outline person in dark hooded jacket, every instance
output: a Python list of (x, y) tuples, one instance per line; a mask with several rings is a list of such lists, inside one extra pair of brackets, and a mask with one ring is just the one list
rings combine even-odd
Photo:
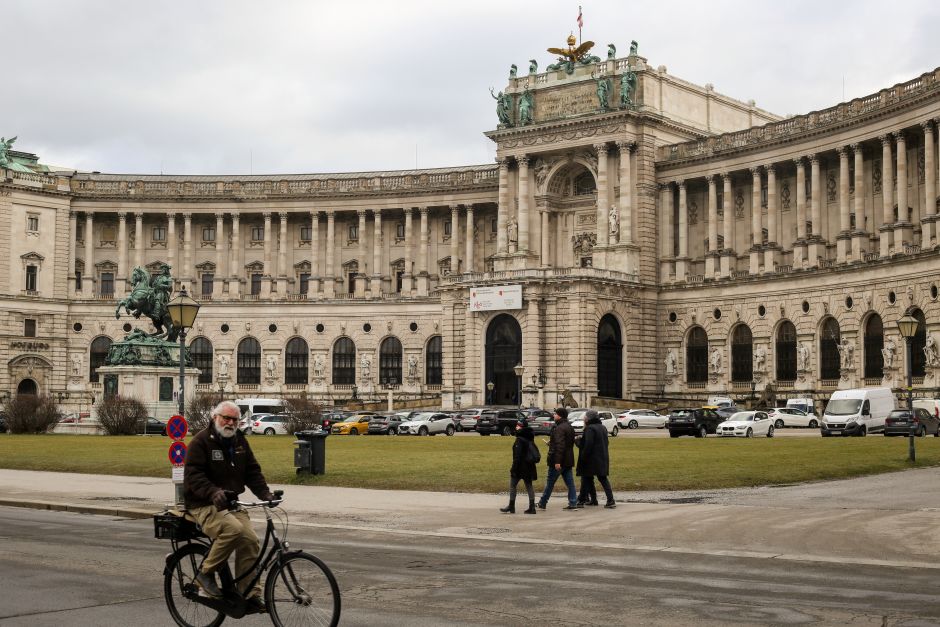
[(582, 482), (578, 502), (583, 505), (587, 504), (598, 505), (594, 484), (595, 475), (606, 493), (607, 502), (604, 507), (609, 508), (617, 507), (608, 478), (609, 467), (608, 434), (595, 410), (587, 410), (585, 417), (585, 425), (583, 434), (578, 441), (580, 452), (577, 465), (577, 474), (582, 477)]
[(534, 430), (528, 426), (525, 420), (521, 420), (516, 423), (516, 437), (512, 448), (513, 459), (510, 471), (510, 479), (509, 502), (507, 506), (499, 510), (504, 513), (515, 513), (515, 502), (518, 482), (522, 480), (526, 487), (529, 499), (529, 508), (523, 512), (527, 514), (536, 514), (533, 481), (537, 479), (537, 471), (535, 462), (529, 461), (528, 453), (530, 446), (534, 446)]

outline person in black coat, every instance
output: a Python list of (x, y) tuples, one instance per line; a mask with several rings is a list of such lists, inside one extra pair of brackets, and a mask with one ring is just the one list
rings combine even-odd
[(580, 450), (577, 466), (577, 474), (582, 477), (581, 489), (578, 501), (582, 506), (586, 504), (594, 505), (598, 504), (594, 482), (595, 475), (604, 489), (607, 499), (606, 508), (612, 508), (616, 507), (615, 501), (608, 478), (609, 470), (608, 434), (595, 410), (587, 410), (585, 418), (585, 426), (583, 434), (578, 442)]
[(529, 508), (523, 512), (527, 514), (536, 514), (533, 481), (537, 479), (536, 463), (529, 460), (528, 452), (531, 446), (535, 446), (534, 441), (534, 431), (527, 424), (525, 420), (521, 420), (516, 423), (516, 437), (512, 448), (513, 458), (510, 475), (509, 505), (499, 510), (504, 513), (515, 513), (515, 502), (518, 482), (522, 480), (526, 487), (529, 499)]

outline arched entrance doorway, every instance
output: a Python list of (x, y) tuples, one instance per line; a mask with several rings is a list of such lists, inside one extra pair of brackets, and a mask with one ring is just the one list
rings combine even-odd
[[(499, 314), (488, 326), (486, 336), (485, 368), (486, 374), (487, 404), (510, 405), (518, 405), (518, 382), (513, 368), (522, 362), (522, 334), (520, 326), (514, 317), (507, 314)], [(493, 389), (489, 392), (489, 383), (493, 383)]]
[(598, 396), (612, 398), (622, 398), (622, 339), (620, 326), (616, 318), (611, 314), (607, 314), (602, 317), (598, 328), (597, 345), (597, 376)]
[(32, 395), (34, 396), (38, 394), (38, 387), (36, 383), (33, 379), (26, 378), (21, 381), (20, 382), (17, 387), (17, 395)]

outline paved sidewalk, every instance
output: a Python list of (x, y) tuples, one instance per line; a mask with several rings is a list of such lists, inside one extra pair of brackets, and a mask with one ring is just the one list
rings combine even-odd
[[(293, 524), (369, 530), (373, 532), (543, 544), (589, 544), (601, 547), (744, 555), (774, 559), (870, 563), (929, 568), (940, 567), (940, 546), (935, 539), (940, 520), (940, 470), (933, 467), (865, 478), (780, 487), (689, 492), (619, 492), (615, 511), (597, 507), (571, 512), (561, 510), (566, 501), (559, 491), (538, 515), (509, 515), (497, 512), (506, 499), (505, 495), (396, 491), (286, 485), (274, 487), (285, 490), (285, 507)], [(0, 504), (59, 509), (117, 516), (148, 517), (173, 501), (173, 487), (169, 479), (0, 470)]]

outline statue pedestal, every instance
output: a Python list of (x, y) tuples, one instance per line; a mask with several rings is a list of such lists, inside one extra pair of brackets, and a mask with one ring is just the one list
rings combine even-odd
[[(149, 415), (163, 421), (178, 413), (179, 368), (171, 366), (128, 365), (124, 366), (102, 366), (98, 368), (99, 379), (103, 381), (104, 396), (115, 394), (125, 397), (131, 397), (141, 401), (148, 410)], [(200, 369), (190, 367), (185, 369), (185, 398), (188, 403), (195, 395)]]

